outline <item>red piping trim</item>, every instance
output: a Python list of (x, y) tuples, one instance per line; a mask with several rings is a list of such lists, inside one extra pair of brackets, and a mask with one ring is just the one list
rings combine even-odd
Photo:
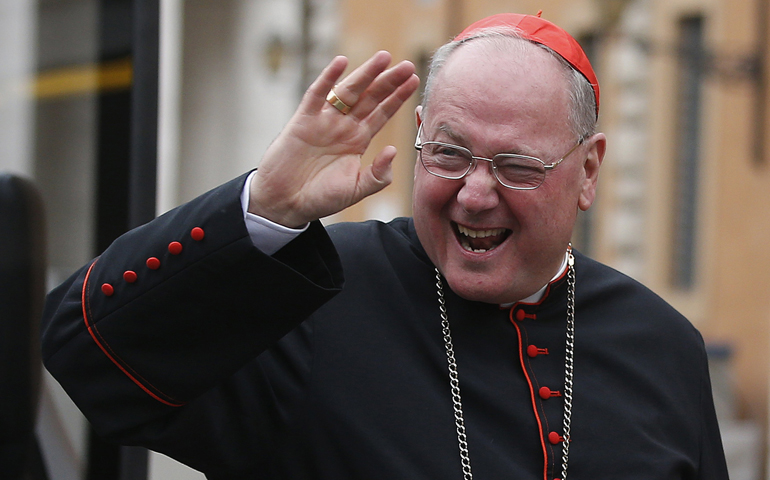
[(513, 307), (510, 311), (510, 320), (516, 329), (519, 343), (519, 357), (524, 375), (529, 387), (530, 391), (533, 410), (538, 426), (541, 445), (543, 449), (544, 461), (544, 480), (548, 480), (548, 460), (547, 447), (545, 443), (542, 424), (537, 407), (537, 402), (535, 396), (535, 391), (531, 380), (527, 371), (523, 356), (522, 337), (520, 329), (513, 317)]
[(156, 400), (164, 404), (175, 407), (179, 407), (184, 405), (184, 403), (172, 402), (165, 400), (154, 393), (130, 373), (127, 370), (108, 350), (106, 346), (100, 340), (101, 336), (95, 326), (89, 324), (86, 304), (87, 292), (87, 288), (91, 272), (96, 262), (95, 260), (89, 268), (84, 279), (81, 296), (81, 302), (84, 321), (88, 331), (94, 341), (102, 351), (125, 375), (150, 396)]

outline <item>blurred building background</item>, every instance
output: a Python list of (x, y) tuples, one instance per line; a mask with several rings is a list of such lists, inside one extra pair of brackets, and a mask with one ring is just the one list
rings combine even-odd
[[(702, 332), (709, 348), (716, 402), (733, 480), (768, 478), (768, 395), (770, 386), (770, 263), (770, 208), (763, 202), (770, 192), (770, 67), (768, 63), (770, 8), (765, 0), (4, 0), (0, 2), (0, 170), (31, 178), (42, 192), (46, 211), (49, 286), (54, 286), (99, 252), (118, 234), (149, 215), (163, 212), (257, 165), (261, 154), (293, 112), (306, 86), (335, 53), (346, 54), (355, 66), (380, 48), (390, 50), (396, 59), (408, 58), (424, 73), (433, 50), (477, 18), (504, 11), (542, 14), (573, 34), (592, 58), (602, 89), (600, 127), (610, 142), (601, 175), (597, 204), (580, 217), (574, 244), (582, 251), (642, 281), (684, 313)], [(142, 452), (113, 452), (90, 433), (84, 420), (53, 380), (44, 376), (37, 431), (50, 480), (139, 479), (122, 467), (117, 475), (100, 471), (129, 458), (142, 458)], [(327, 221), (409, 216), (414, 159), (414, 98), (385, 128), (369, 150), (392, 144), (399, 148), (394, 186)], [(159, 455), (151, 455), (147, 467), (150, 479), (195, 479), (203, 477)], [(113, 459), (95, 467), (96, 458)]]

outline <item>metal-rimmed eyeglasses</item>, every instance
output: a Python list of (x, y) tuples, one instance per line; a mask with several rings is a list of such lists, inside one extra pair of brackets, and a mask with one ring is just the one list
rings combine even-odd
[(470, 150), (460, 146), (435, 141), (421, 142), (422, 123), (418, 129), (414, 147), (419, 151), (420, 161), (427, 172), (435, 176), (448, 179), (458, 180), (473, 172), (479, 160), (491, 162), (493, 174), (500, 184), (508, 188), (518, 190), (534, 190), (544, 183), (547, 171), (554, 169), (558, 165), (584, 142), (586, 137), (581, 137), (573, 147), (556, 161), (550, 164), (545, 164), (540, 158), (525, 155), (506, 153), (497, 154), (492, 158), (474, 156)]

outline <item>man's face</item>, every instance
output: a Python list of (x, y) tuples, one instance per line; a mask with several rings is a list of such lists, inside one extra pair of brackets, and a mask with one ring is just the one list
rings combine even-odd
[[(449, 180), (430, 175), (417, 161), (413, 199), (413, 215), (418, 236), (429, 256), (445, 277), (451, 289), (465, 299), (495, 303), (507, 303), (523, 299), (539, 290), (557, 273), (570, 239), (578, 208), (588, 208), (593, 200), (596, 176), (603, 152), (604, 140), (597, 145), (594, 139), (576, 150), (556, 168), (547, 173), (545, 182), (538, 189), (525, 191), (508, 189), (497, 182), (488, 162), (481, 161), (473, 172), (460, 180)], [(475, 155), (490, 158), (499, 153), (517, 153), (536, 157), (548, 164), (556, 161), (578, 141), (568, 122), (569, 102), (566, 79), (559, 63), (544, 50), (528, 44), (523, 48), (503, 53), (478, 40), (463, 46), (452, 54), (435, 81), (424, 118), (418, 108), (418, 123), (422, 122), (422, 140), (443, 142), (466, 147)]]

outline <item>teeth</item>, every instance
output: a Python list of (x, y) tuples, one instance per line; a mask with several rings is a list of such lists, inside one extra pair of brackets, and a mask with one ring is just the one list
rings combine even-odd
[(462, 238), (461, 240), (461, 244), (464, 249), (471, 252), (478, 253), (482, 253), (493, 250), (496, 246), (489, 249), (475, 249), (471, 247), (467, 238)]
[(465, 250), (476, 253), (483, 253), (495, 249), (497, 245), (491, 247), (487, 249), (481, 248), (473, 248), (470, 244), (470, 238), (479, 239), (502, 235), (506, 230), (502, 228), (483, 230), (474, 230), (461, 225), (457, 224), (458, 230), (461, 235), (460, 238), (460, 243)]
[(490, 250), (495, 249), (493, 248), (488, 250), (486, 249), (473, 249), (466, 245), (463, 245), (464, 248), (468, 251), (475, 253), (484, 253)]
[(461, 234), (473, 238), (484, 238), (503, 234), (505, 230), (501, 228), (485, 230), (472, 230), (468, 228), (458, 224), (458, 229)]

